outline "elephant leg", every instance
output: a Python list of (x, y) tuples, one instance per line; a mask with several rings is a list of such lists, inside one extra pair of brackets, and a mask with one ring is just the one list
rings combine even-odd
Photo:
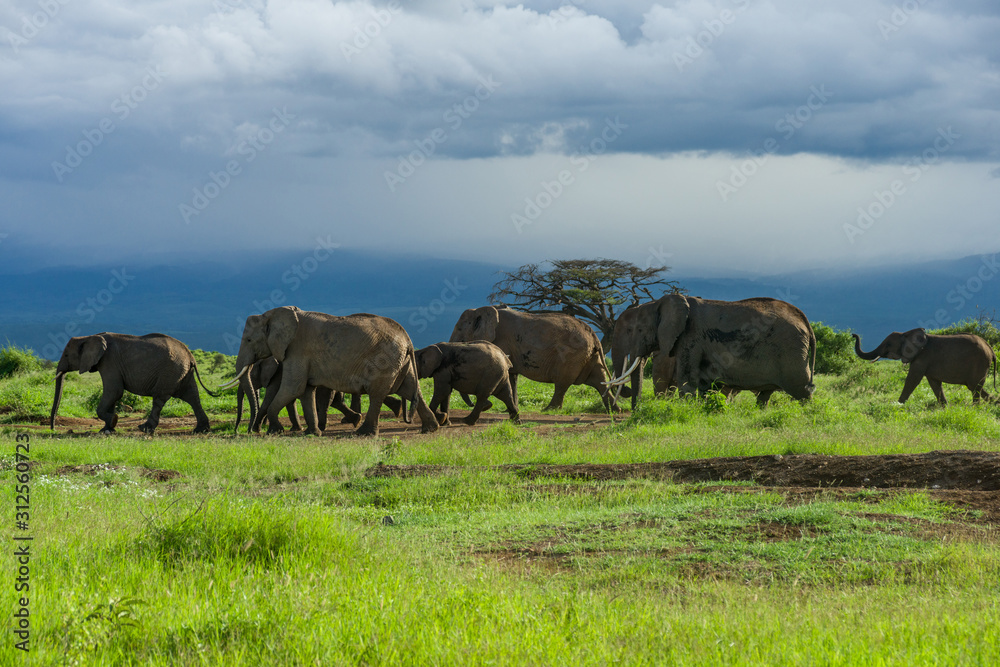
[(107, 434), (114, 433), (117, 420), (117, 416), (115, 412), (115, 407), (124, 394), (123, 388), (113, 387), (105, 387), (97, 408), (97, 414), (98, 418), (104, 421), (105, 425), (101, 432)]
[[(267, 408), (268, 434), (275, 434), (282, 433), (284, 429), (279, 419), (280, 410), (305, 393), (306, 389), (304, 380), (297, 385), (283, 380), (282, 385), (273, 392), (269, 391), (267, 399), (273, 398)], [(315, 407), (313, 404), (313, 422), (311, 426), (315, 426)], [(307, 427), (310, 425), (307, 416)], [(306, 410), (308, 414), (308, 406)]]
[(615, 399), (612, 389), (603, 384), (609, 379), (599, 366), (593, 370), (588, 376), (584, 384), (595, 389), (599, 394), (606, 410), (616, 412), (621, 412), (622, 410)]
[[(412, 371), (404, 370), (400, 384), (393, 392), (405, 397), (412, 397), (416, 402), (416, 409), (421, 419), (421, 433), (429, 433), (437, 430), (439, 426), (436, 416), (430, 410), (420, 391), (419, 382), (416, 376)], [(386, 395), (378, 396), (370, 393), (370, 399), (378, 409)], [(375, 414), (378, 415), (378, 410), (374, 410)], [(373, 411), (369, 410), (369, 415)]]
[(153, 397), (152, 408), (145, 422), (139, 426), (139, 430), (145, 433), (152, 435), (159, 423), (161, 411), (169, 397), (159, 396)]
[(345, 393), (337, 391), (333, 393), (332, 406), (345, 415), (341, 421), (342, 422), (356, 427), (361, 420), (361, 414), (349, 407), (344, 401)]
[(300, 432), (302, 429), (301, 423), (298, 417), (298, 410), (296, 405), (296, 401), (292, 400), (289, 404), (285, 406), (285, 410), (290, 422), (289, 432)]
[[(244, 399), (247, 393), (244, 388), (244, 384), (241, 379), (237, 393), (237, 409), (236, 420), (234, 426), (234, 432), (237, 432), (242, 418), (243, 407)], [(252, 424), (254, 415), (251, 413), (250, 422)]]
[(490, 394), (486, 393), (481, 393), (476, 395), (476, 401), (472, 411), (471, 411), (469, 415), (462, 419), (463, 423), (470, 426), (474, 425), (478, 420), (482, 412), (492, 407), (492, 403), (488, 399)]
[(350, 408), (352, 410), (360, 415), (362, 413), (361, 394), (362, 393), (358, 392), (351, 395), (351, 399)]
[[(200, 395), (196, 381), (193, 373), (190, 373), (182, 383), (182, 387), (179, 391), (175, 392), (173, 396), (189, 404), (193, 411), (196, 418), (196, 424), (193, 433), (206, 433), (210, 432), (210, 421), (201, 403)], [(160, 413), (157, 412), (157, 419)]]
[(519, 405), (518, 395), (517, 390), (517, 386), (518, 374), (512, 370), (508, 372), (508, 377), (513, 395), (515, 404)]
[[(763, 390), (757, 393), (757, 406), (762, 409), (766, 407), (772, 394), (774, 393), (773, 390)], [(732, 396), (739, 392), (737, 391), (730, 390), (730, 401)]]
[(555, 385), (554, 393), (550, 402), (543, 410), (549, 410), (561, 408), (563, 403), (564, 397), (570, 385), (558, 382)]
[(435, 379), (434, 386), (434, 392), (428, 408), (434, 414), (435, 418), (439, 425), (443, 426), (449, 424), (449, 400), (452, 389), (448, 383)]
[(516, 424), (520, 423), (519, 411), (517, 405), (514, 401), (512, 392), (508, 382), (504, 380), (500, 382), (494, 390), (492, 395), (496, 397), (503, 402), (507, 409), (511, 421)]
[(916, 369), (911, 363), (911, 367), (905, 380), (903, 388), (898, 402), (904, 405), (912, 393), (919, 384), (923, 378), (923, 372)]
[(331, 402), (333, 391), (327, 387), (317, 386), (315, 393), (315, 397), (317, 412), (319, 430), (325, 431), (327, 422), (328, 412)]
[[(947, 401), (943, 392), (942, 383), (938, 380), (932, 379), (928, 376), (927, 381), (938, 401), (942, 406), (947, 405)], [(973, 394), (975, 398), (975, 390)]]
[(398, 418), (402, 417), (404, 412), (403, 401), (395, 396), (387, 396), (384, 400), (384, 405), (390, 409), (395, 417)]
[(308, 435), (322, 436), (322, 431), (318, 426), (318, 421), (316, 399), (317, 387), (313, 385), (307, 385), (303, 393), (300, 398), (303, 408), (304, 417), (306, 422), (306, 427), (305, 434)]
[(359, 436), (378, 436), (378, 425), (382, 402), (385, 394), (378, 392), (373, 387), (369, 394), (369, 407), (365, 414), (365, 418), (363, 422), (354, 433)]

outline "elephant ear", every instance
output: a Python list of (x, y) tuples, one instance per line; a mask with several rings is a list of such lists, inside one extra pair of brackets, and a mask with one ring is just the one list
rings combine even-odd
[(268, 346), (274, 358), (279, 362), (284, 362), (287, 350), (297, 331), (299, 309), (291, 307), (278, 307), (267, 312), (266, 335)]
[(107, 349), (107, 340), (100, 335), (88, 336), (81, 344), (80, 349), (80, 374), (92, 372), (96, 372), (96, 367), (103, 356)]
[(677, 342), (686, 328), (690, 310), (690, 305), (687, 299), (681, 295), (673, 294), (661, 298), (658, 308), (657, 336), (659, 343), (659, 353), (671, 356), (676, 356), (676, 348)]
[(903, 363), (907, 364), (913, 361), (916, 357), (924, 348), (928, 341), (928, 337), (924, 328), (918, 328), (909, 331), (903, 334), (903, 341), (900, 358)]
[(440, 366), (443, 360), (443, 353), (440, 347), (436, 345), (432, 345), (416, 351), (417, 372), (419, 378), (425, 378), (433, 376)]
[(478, 309), (473, 329), (473, 340), (481, 340), (491, 342), (495, 340), (497, 327), (499, 322), (499, 312), (496, 307), (489, 306)]

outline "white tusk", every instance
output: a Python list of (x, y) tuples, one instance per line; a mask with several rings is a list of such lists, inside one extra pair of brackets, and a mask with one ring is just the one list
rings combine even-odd
[(608, 383), (608, 386), (620, 385), (628, 381), (631, 374), (638, 365), (642, 361), (642, 357), (637, 357), (629, 368), (618, 378), (613, 379)]
[(236, 385), (242, 377), (246, 373), (250, 366), (245, 366), (241, 372), (234, 378), (230, 381), (218, 387), (218, 390), (222, 390), (230, 388)]

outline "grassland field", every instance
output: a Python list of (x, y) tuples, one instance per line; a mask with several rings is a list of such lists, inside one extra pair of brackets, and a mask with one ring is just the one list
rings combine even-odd
[[(32, 368), (0, 381), (0, 474), (6, 531), (0, 561), (3, 606), (0, 664), (306, 665), (667, 664), (983, 665), (1000, 663), (1000, 547), (996, 490), (965, 490), (961, 500), (933, 489), (762, 486), (751, 481), (690, 483), (644, 477), (603, 480), (544, 474), (544, 465), (627, 464), (742, 456), (918, 454), (943, 450), (1000, 453), (1000, 405), (973, 405), (967, 389), (945, 385), (950, 405), (939, 409), (926, 382), (903, 407), (895, 403), (906, 372), (898, 362), (852, 363), (840, 375), (818, 375), (815, 398), (803, 405), (779, 393), (763, 411), (746, 392), (729, 404), (714, 394), (704, 399), (654, 398), (647, 393), (636, 412), (606, 416), (593, 389), (575, 386), (550, 422), (538, 417), (552, 386), (520, 381), (522, 426), (512, 425), (498, 404), (477, 428), (453, 427), (426, 436), (410, 430), (374, 438), (245, 435), (233, 433), (234, 389), (217, 399), (202, 395), (214, 427), (210, 436), (175, 435), (168, 423), (190, 417), (187, 404), (168, 401), (161, 430), (152, 438), (122, 427), (116, 436), (99, 436), (93, 419), (100, 377), (68, 375), (60, 415), (76, 425), (47, 430), (54, 372)], [(30, 653), (16, 649), (15, 536), (30, 536)], [(232, 375), (231, 359), (220, 361), (205, 353), (198, 362), (209, 388)], [(14, 439), (25, 432), (30, 437), (29, 474), (19, 480)], [(31, 489), (26, 531), (17, 528), (15, 514), (23, 478)], [(435, 467), (433, 474), (373, 476), (375, 466)], [(150, 400), (126, 396), (121, 416), (142, 416)]]

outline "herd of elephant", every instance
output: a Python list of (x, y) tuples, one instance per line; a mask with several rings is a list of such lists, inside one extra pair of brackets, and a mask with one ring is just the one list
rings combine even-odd
[[(466, 310), (457, 321), (449, 341), (415, 350), (408, 334), (395, 320), (371, 314), (336, 316), (285, 306), (247, 317), (236, 361), (237, 376), (221, 388), (238, 385), (237, 427), (242, 416), (243, 397), (249, 398), (251, 431), (258, 431), (266, 417), (270, 434), (283, 431), (278, 413), (286, 407), (294, 429), (300, 428), (294, 402), (301, 401), (307, 434), (322, 435), (330, 404), (344, 413), (343, 421), (357, 426), (356, 435), (377, 435), (382, 403), (409, 423), (417, 411), (424, 433), (449, 423), (449, 397), (457, 390), (473, 410), (463, 421), (473, 425), (494, 397), (503, 402), (512, 421), (519, 421), (517, 383), (520, 376), (555, 386), (547, 409), (559, 408), (570, 385), (587, 385), (596, 389), (607, 411), (619, 411), (618, 398), (630, 396), (633, 410), (641, 393), (645, 361), (652, 355), (654, 391), (699, 395), (716, 388), (730, 397), (742, 390), (753, 391), (761, 408), (779, 389), (804, 402), (813, 395), (816, 339), (805, 313), (787, 302), (771, 298), (719, 301), (674, 294), (626, 309), (617, 320), (611, 343), (612, 372), (598, 337), (587, 324), (567, 314), (527, 312), (497, 305)], [(54, 429), (66, 372), (100, 372), (104, 388), (96, 413), (104, 423), (103, 434), (115, 431), (115, 408), (125, 391), (153, 398), (152, 408), (140, 431), (153, 433), (166, 400), (177, 397), (193, 406), (197, 433), (209, 431), (209, 420), (200, 402), (198, 373), (193, 355), (183, 343), (165, 334), (132, 335), (104, 333), (70, 339), (58, 364), (50, 425)], [(996, 354), (982, 338), (971, 334), (935, 335), (916, 329), (904, 333), (892, 332), (873, 352), (863, 352), (855, 333), (855, 353), (864, 360), (897, 359), (910, 366), (899, 401), (904, 403), (925, 376), (940, 404), (946, 403), (941, 383), (966, 385), (976, 401), (990, 398), (984, 388), (991, 365), (996, 382)], [(422, 397), (418, 379), (433, 377), (433, 395), (429, 405)], [(369, 405), (362, 422), (360, 395), (369, 395)], [(265, 399), (259, 404), (258, 389), (265, 388)], [(345, 404), (345, 394), (352, 394), (352, 406)]]

